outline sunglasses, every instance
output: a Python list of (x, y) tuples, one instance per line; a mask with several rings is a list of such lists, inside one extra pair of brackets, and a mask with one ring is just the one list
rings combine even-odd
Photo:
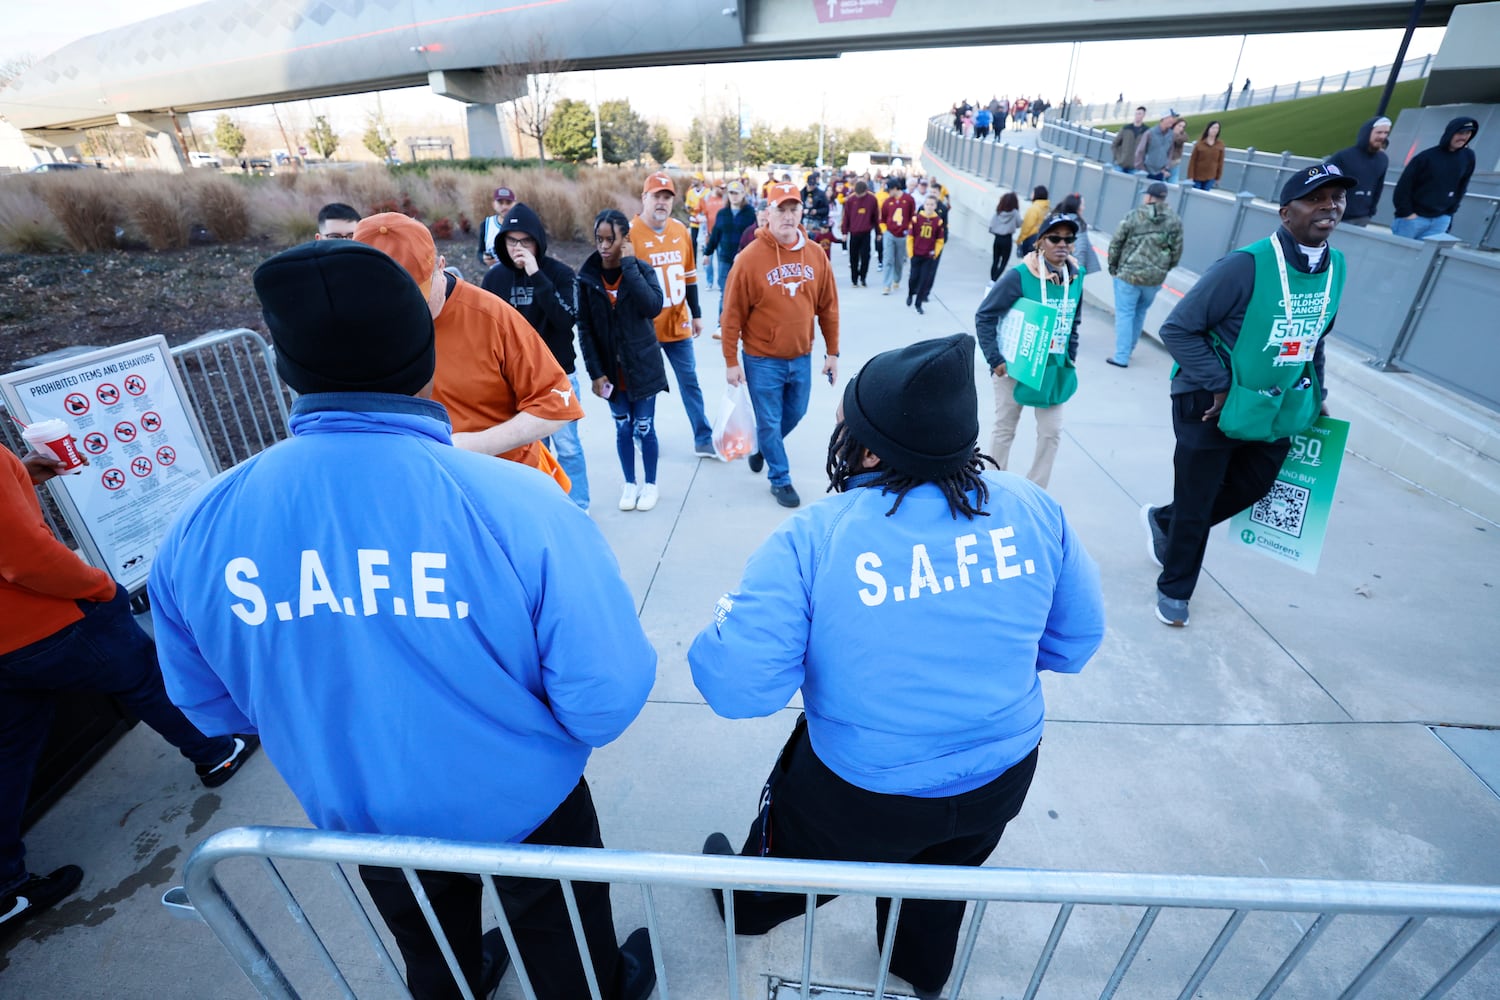
[(1044, 237), (1046, 241), (1055, 245), (1060, 244), (1071, 244), (1075, 243), (1077, 239), (1076, 235), (1059, 236), (1048, 235)]

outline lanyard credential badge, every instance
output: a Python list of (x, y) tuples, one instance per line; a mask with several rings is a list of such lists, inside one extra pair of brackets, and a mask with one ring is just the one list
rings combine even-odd
[[(1328, 262), (1326, 282), (1321, 293), (1317, 293), (1317, 316), (1314, 322), (1309, 310), (1298, 310), (1290, 289), (1287, 266), (1279, 238), (1273, 236), (1270, 241), (1276, 260), (1282, 296), (1283, 315), (1272, 323), (1265, 350), (1276, 352), (1271, 364), (1275, 367), (1298, 366), (1311, 362), (1316, 346), (1323, 332), (1330, 303), (1334, 269), (1332, 259)], [(1300, 317), (1295, 315), (1300, 311), (1304, 314)], [(1315, 303), (1307, 302), (1310, 308)]]

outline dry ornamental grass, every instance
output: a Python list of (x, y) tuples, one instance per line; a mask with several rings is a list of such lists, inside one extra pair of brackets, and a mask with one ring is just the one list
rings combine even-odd
[(483, 277), (475, 253), (475, 228), (490, 212), (494, 188), (509, 185), (540, 215), (550, 234), (549, 252), (576, 268), (591, 250), (591, 222), (600, 209), (613, 206), (636, 215), (645, 171), (582, 172), (576, 182), (551, 169), (498, 169), (485, 174), (439, 167), (426, 176), (373, 166), (349, 170), (325, 169), (254, 178), (203, 170), (184, 174), (84, 172), (0, 177), (0, 371), (11, 371), (21, 359), (75, 344), (105, 346), (160, 333), (175, 345), (215, 329), (264, 329), (249, 277), (260, 261), (314, 236), (318, 209), (330, 202), (346, 202), (364, 215), (379, 210), (403, 211), (428, 224), (444, 254), (476, 284)]

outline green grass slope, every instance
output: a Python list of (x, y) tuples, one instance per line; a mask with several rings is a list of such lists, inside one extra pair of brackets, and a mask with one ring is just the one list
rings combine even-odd
[[(1375, 113), (1383, 87), (1378, 86), (1220, 113), (1206, 113), (1187, 116), (1187, 136), (1195, 142), (1210, 121), (1221, 121), (1221, 136), (1228, 146), (1238, 148), (1253, 147), (1258, 150), (1278, 153), (1284, 151), (1307, 157), (1325, 157), (1354, 143), (1359, 127)], [(1419, 79), (1398, 83), (1385, 115), (1395, 121), (1402, 109), (1418, 106), (1424, 82)]]

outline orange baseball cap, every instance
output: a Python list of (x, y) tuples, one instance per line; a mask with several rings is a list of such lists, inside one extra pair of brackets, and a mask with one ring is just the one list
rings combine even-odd
[(429, 293), (437, 256), (434, 239), (425, 225), (401, 213), (381, 213), (364, 218), (356, 227), (353, 238), (357, 241), (376, 248), (392, 258), (411, 275), (424, 297)]
[(664, 172), (656, 172), (647, 177), (643, 191), (643, 195), (648, 195), (660, 191), (667, 191), (675, 195), (675, 185), (670, 175)]
[(801, 192), (796, 186), (790, 183), (782, 183), (771, 186), (767, 199), (768, 203), (773, 206), (790, 201), (801, 202)]

